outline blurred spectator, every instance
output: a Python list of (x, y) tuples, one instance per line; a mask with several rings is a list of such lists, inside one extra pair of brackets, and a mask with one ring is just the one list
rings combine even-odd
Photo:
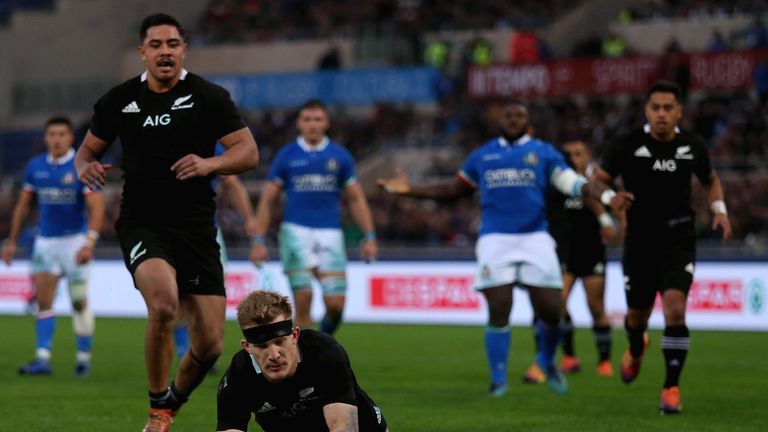
[(529, 30), (522, 30), (512, 33), (509, 43), (509, 59), (512, 64), (520, 64), (535, 63), (540, 60), (540, 55), (539, 40), (535, 33)]
[(758, 55), (756, 60), (752, 75), (753, 81), (762, 106), (765, 108), (768, 101), (768, 54), (763, 52)]
[(627, 48), (626, 42), (618, 34), (611, 33), (603, 39), (601, 52), (603, 57), (610, 58), (619, 58), (624, 56), (626, 52)]
[(341, 57), (339, 49), (337, 46), (333, 46), (323, 53), (320, 58), (318, 64), (318, 69), (326, 71), (333, 70), (337, 70), (341, 68)]
[(763, 48), (768, 47), (768, 30), (761, 15), (755, 17), (752, 23), (746, 30), (747, 48), (754, 49)]
[(712, 53), (717, 52), (721, 52), (730, 49), (730, 47), (727, 41), (721, 32), (717, 29), (713, 29), (712, 35), (707, 45), (707, 51)]

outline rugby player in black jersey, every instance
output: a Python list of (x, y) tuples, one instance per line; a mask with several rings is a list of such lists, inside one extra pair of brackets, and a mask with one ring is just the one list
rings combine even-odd
[(310, 329), (301, 329), (292, 322), (292, 307), (287, 297), (274, 292), (256, 291), (247, 296), (238, 306), (237, 319), (244, 336), (241, 342), (243, 349), (234, 355), (231, 364), (220, 382), (218, 390), (218, 415), (217, 430), (228, 432), (246, 431), (252, 415), (264, 431), (341, 432), (387, 432), (387, 424), (381, 411), (360, 387), (352, 370), (348, 356), (343, 347), (329, 335)]
[(645, 114), (648, 122), (644, 127), (619, 138), (606, 149), (596, 178), (609, 184), (620, 175), (627, 191), (635, 195), (634, 205), (628, 210), (623, 262), (625, 289), (628, 309), (625, 324), (630, 346), (622, 358), (621, 379), (628, 384), (637, 377), (648, 342), (646, 328), (657, 293), (661, 293), (665, 326), (661, 345), (665, 361), (666, 375), (660, 402), (660, 413), (665, 414), (680, 413), (679, 379), (690, 343), (689, 334), (685, 319), (687, 294), (693, 279), (696, 255), (693, 211), (691, 207), (692, 179), (694, 175), (707, 191), (709, 204), (713, 214), (711, 229), (721, 229), (723, 239), (730, 238), (731, 230), (720, 180), (712, 167), (706, 145), (702, 139), (677, 127), (682, 117), (681, 90), (675, 83), (661, 81), (651, 85), (646, 93)]
[[(258, 150), (252, 134), (242, 121), (227, 91), (182, 68), (187, 49), (183, 28), (173, 17), (163, 14), (152, 14), (141, 23), (139, 53), (147, 68), (144, 73), (113, 88), (96, 103), (91, 126), (76, 156), (75, 163), (79, 178), (93, 190), (102, 189), (111, 165), (99, 163), (100, 156), (119, 137), (123, 150), (124, 183), (120, 215), (116, 227), (126, 265), (147, 306), (148, 322), (145, 337), (145, 359), (148, 375), (150, 412), (144, 432), (166, 432), (178, 410), (201, 381), (222, 351), (226, 300), (213, 216), (215, 205), (211, 179), (215, 174), (236, 174), (255, 167), (258, 161)], [(191, 345), (181, 362), (175, 378), (168, 384), (173, 356), (172, 329), (180, 311), (187, 318)], [(217, 139), (228, 150), (214, 157), (214, 149)]]

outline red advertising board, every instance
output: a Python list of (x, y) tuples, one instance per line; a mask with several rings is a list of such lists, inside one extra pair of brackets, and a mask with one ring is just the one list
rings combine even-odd
[(227, 303), (227, 307), (234, 307), (254, 289), (255, 285), (255, 277), (253, 273), (245, 272), (232, 273), (228, 272), (225, 276), (225, 283)]
[[(574, 59), (522, 65), (501, 64), (470, 68), (468, 78), (468, 91), (472, 98), (510, 97), (549, 97), (573, 94), (585, 94), (642, 93), (653, 81), (670, 74), (671, 58), (662, 56), (645, 56), (614, 59)], [(677, 57), (677, 67), (688, 67), (691, 88), (714, 89), (736, 89), (749, 87), (753, 84), (752, 71), (762, 51), (733, 51), (729, 52), (685, 55)]]
[(33, 290), (32, 278), (28, 275), (6, 274), (0, 274), (0, 298), (11, 300), (26, 300), (32, 296)]
[(689, 292), (687, 310), (692, 311), (723, 312), (741, 312), (744, 300), (744, 286), (741, 280), (734, 279), (718, 280), (705, 280), (694, 280)]
[(371, 294), (370, 299), (372, 308), (381, 308), (447, 310), (476, 310), (480, 308), (480, 296), (473, 290), (473, 278), (468, 276), (418, 275), (411, 276), (403, 275), (387, 275), (385, 276), (371, 276), (370, 281)]

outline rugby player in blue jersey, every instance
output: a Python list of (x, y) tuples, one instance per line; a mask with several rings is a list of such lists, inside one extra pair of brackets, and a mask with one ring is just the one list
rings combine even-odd
[(71, 122), (65, 117), (53, 117), (47, 121), (44, 136), (47, 152), (34, 157), (29, 163), (25, 171), (23, 189), (14, 210), (9, 236), (2, 250), (2, 259), (10, 265), (15, 254), (17, 241), (24, 223), (31, 210), (33, 199), (37, 200), (39, 208), (39, 233), (34, 242), (32, 257), (33, 280), (36, 290), (36, 300), (39, 306), (36, 323), (36, 359), (18, 368), (19, 375), (47, 375), (52, 372), (50, 364), (52, 341), (56, 323), (53, 305), (59, 280), (62, 276), (66, 277), (73, 311), (72, 321), (76, 338), (76, 364), (74, 372), (76, 376), (88, 376), (90, 369), (91, 348), (94, 329), (94, 317), (87, 300), (89, 263), (93, 257), (93, 252), (104, 218), (104, 203), (101, 194), (93, 192), (79, 180), (73, 163), (75, 152), (72, 147), (74, 138)]
[(376, 237), (369, 206), (356, 177), (354, 160), (346, 149), (325, 136), (331, 122), (326, 107), (319, 100), (309, 100), (300, 108), (297, 123), (300, 135), (296, 140), (283, 147), (272, 162), (256, 213), (256, 234), (253, 238), (254, 247), (252, 257), (253, 262), (262, 262), (268, 259), (265, 237), (272, 215), (272, 210), (279, 197), (285, 192), (284, 218), (279, 231), (279, 247), (283, 267), (294, 295), (297, 324), (303, 328), (311, 327), (312, 278), (316, 278), (322, 288), (326, 311), (319, 327), (323, 331), (331, 335), (341, 323), (347, 285), (345, 268), (347, 260), (340, 218), (340, 199), (345, 198), (352, 217), (365, 234), (361, 246), (362, 256), (367, 262), (377, 257)]
[(453, 182), (428, 186), (412, 186), (403, 173), (392, 179), (379, 179), (377, 184), (390, 193), (417, 198), (452, 200), (469, 195), (479, 190), (482, 209), (482, 224), (476, 247), (478, 266), (475, 287), (484, 294), (488, 307), (489, 320), (485, 332), (485, 346), (491, 374), (490, 395), (499, 397), (507, 392), (507, 360), (510, 343), (509, 317), (512, 309), (513, 287), (517, 285), (527, 290), (535, 313), (540, 319), (538, 332), (540, 348), (536, 361), (547, 376), (547, 383), (553, 391), (559, 394), (567, 392), (567, 383), (553, 360), (560, 335), (559, 324), (562, 305), (562, 278), (554, 241), (547, 231), (545, 193), (549, 183), (569, 196), (591, 195), (618, 210), (628, 207), (633, 198), (631, 194), (614, 192), (598, 182), (589, 182), (567, 165), (561, 154), (551, 144), (529, 136), (529, 114), (525, 105), (517, 100), (504, 104), (500, 117), (501, 136), (491, 140), (471, 153)]

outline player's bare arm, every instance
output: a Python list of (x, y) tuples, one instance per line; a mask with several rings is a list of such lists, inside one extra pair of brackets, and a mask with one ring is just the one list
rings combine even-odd
[(595, 174), (582, 188), (582, 192), (584, 196), (591, 196), (599, 199), (604, 205), (609, 206), (616, 213), (623, 211), (629, 208), (634, 200), (634, 195), (630, 192), (614, 192), (608, 185), (613, 182), (613, 178), (606, 172), (599, 168), (595, 170)]
[(99, 159), (110, 145), (110, 143), (97, 137), (89, 130), (76, 154), (74, 163), (79, 179), (89, 187), (93, 191), (101, 190), (106, 183), (106, 176), (108, 171), (112, 168), (112, 164), (100, 164)]
[(378, 249), (375, 234), (375, 230), (367, 200), (359, 183), (355, 182), (344, 189), (344, 194), (351, 214), (354, 220), (365, 234), (361, 248), (361, 254), (363, 259), (367, 261), (375, 260), (378, 255)]
[(178, 180), (184, 180), (196, 177), (203, 177), (213, 173), (222, 175), (237, 174), (255, 168), (258, 163), (259, 157), (257, 145), (249, 129), (245, 127), (220, 138), (220, 142), (227, 150), (219, 156), (204, 158), (194, 154), (189, 154), (183, 157), (171, 166), (171, 171), (175, 172)]
[(716, 230), (721, 227), (723, 234), (723, 240), (727, 240), (731, 238), (732, 232), (731, 225), (727, 213), (727, 209), (725, 205), (722, 185), (716, 172), (712, 171), (710, 175), (710, 184), (708, 190), (708, 201), (714, 216), (713, 215), (712, 229)]
[(388, 193), (422, 199), (431, 199), (445, 201), (455, 200), (462, 197), (472, 195), (475, 190), (469, 183), (458, 176), (453, 182), (448, 182), (439, 184), (424, 186), (411, 185), (406, 175), (401, 171), (397, 169), (396, 177), (388, 179), (377, 179), (377, 185)]
[(359, 430), (358, 425), (358, 410), (357, 406), (341, 403), (333, 403), (324, 406), (323, 411), (326, 421), (328, 427), (330, 432), (356, 432)]
[(254, 232), (252, 236), (252, 246), (250, 259), (257, 265), (268, 260), (268, 252), (265, 239), (266, 233), (271, 221), (272, 214), (272, 210), (282, 192), (280, 184), (276, 182), (266, 182), (263, 188), (256, 211), (254, 227)]
[(88, 231), (85, 244), (78, 251), (75, 258), (77, 263), (82, 265), (92, 260), (93, 256), (93, 250), (99, 237), (99, 234), (103, 225), (105, 209), (104, 199), (101, 193), (90, 193), (85, 195), (86, 210), (88, 215)]
[(22, 190), (19, 197), (19, 200), (14, 208), (9, 235), (7, 239), (3, 244), (2, 253), (2, 260), (8, 265), (10, 265), (16, 252), (18, 238), (24, 223), (30, 211), (34, 193), (26, 190)]

